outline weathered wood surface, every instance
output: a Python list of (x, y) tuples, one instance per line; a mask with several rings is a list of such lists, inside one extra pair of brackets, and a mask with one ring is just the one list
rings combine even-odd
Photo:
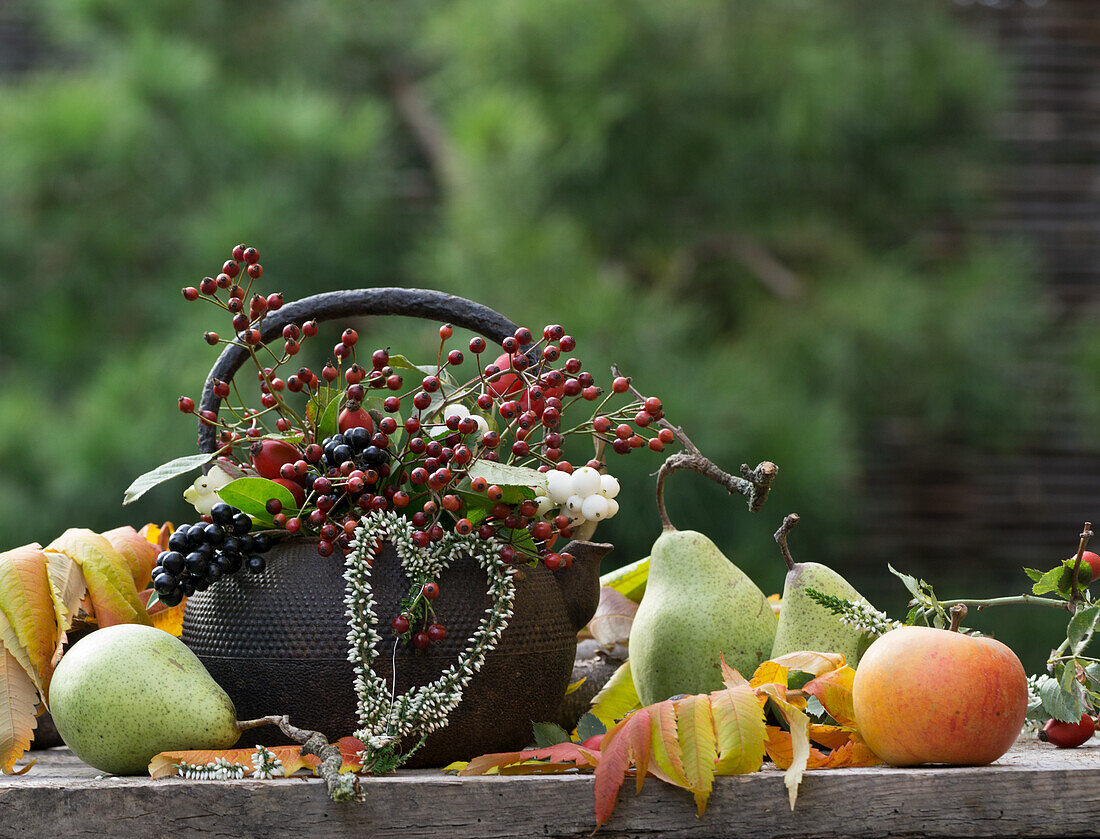
[[(39, 763), (25, 777), (0, 777), (0, 839), (46, 836), (94, 837), (266, 837), (299, 836), (461, 839), (504, 839), (508, 837), (584, 837), (593, 830), (593, 780), (591, 775), (457, 778), (426, 769), (366, 781), (367, 800), (360, 804), (337, 805), (328, 801), (319, 780), (202, 782), (103, 777), (62, 748), (39, 754)], [(1100, 743), (1064, 752), (1024, 739), (996, 765), (982, 768), (850, 769), (807, 773), (795, 811), (789, 809), (781, 772), (769, 768), (755, 775), (717, 779), (707, 812), (698, 820), (690, 795), (650, 778), (639, 797), (627, 783), (611, 821), (596, 835), (616, 839), (648, 837), (927, 837), (1100, 836)]]

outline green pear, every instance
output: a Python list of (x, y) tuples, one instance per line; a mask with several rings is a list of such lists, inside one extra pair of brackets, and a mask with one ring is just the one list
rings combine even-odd
[(235, 708), (225, 691), (216, 683), (191, 650), (171, 634), (147, 625), (125, 624), (96, 630), (75, 643), (59, 662), (49, 689), (50, 710), (60, 736), (79, 758), (97, 769), (114, 774), (144, 774), (152, 757), (163, 751), (230, 748), (240, 737)]
[(822, 564), (814, 562), (795, 562), (786, 544), (786, 535), (798, 521), (798, 514), (790, 514), (775, 536), (789, 569), (785, 579), (779, 618), (771, 657), (775, 658), (786, 653), (805, 650), (843, 654), (848, 664), (854, 668), (867, 644), (864, 630), (841, 623), (840, 617), (809, 596), (808, 590), (850, 601), (864, 600), (863, 596), (836, 571)]
[(652, 548), (647, 587), (632, 625), (629, 640), (629, 661), (639, 697), (646, 706), (674, 695), (704, 693), (721, 688), (720, 657), (748, 679), (771, 650), (777, 623), (772, 608), (759, 588), (702, 533), (666, 528)]

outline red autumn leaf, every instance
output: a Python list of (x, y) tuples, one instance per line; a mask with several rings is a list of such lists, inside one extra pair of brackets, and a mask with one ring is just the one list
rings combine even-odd
[(651, 743), (651, 722), (647, 708), (642, 708), (620, 722), (605, 734), (602, 743), (600, 760), (595, 773), (595, 809), (598, 828), (609, 819), (615, 806), (619, 790), (632, 763), (637, 769), (636, 791), (640, 792), (649, 763)]
[(805, 694), (817, 697), (833, 719), (843, 727), (856, 727), (852, 693), (855, 671), (850, 667), (846, 666), (838, 670), (821, 675), (806, 684), (802, 689)]

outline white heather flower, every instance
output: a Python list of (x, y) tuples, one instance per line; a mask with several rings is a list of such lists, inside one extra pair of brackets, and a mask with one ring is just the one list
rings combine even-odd
[(214, 465), (207, 474), (196, 479), (192, 486), (185, 490), (183, 497), (186, 502), (192, 504), (200, 515), (209, 515), (213, 506), (221, 500), (216, 492), (232, 482), (233, 478), (218, 466)]

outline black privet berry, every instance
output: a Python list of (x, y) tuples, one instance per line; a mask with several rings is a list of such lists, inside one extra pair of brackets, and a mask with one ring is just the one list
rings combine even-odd
[(176, 549), (171, 551), (163, 552), (158, 559), (158, 564), (165, 572), (174, 576), (178, 576), (184, 570), (185, 566), (184, 556)]
[(182, 552), (187, 551), (189, 547), (187, 537), (188, 525), (181, 525), (172, 535), (169, 539), (168, 546), (171, 551)]
[(212, 521), (216, 524), (226, 526), (230, 524), (235, 515), (240, 511), (228, 504), (221, 502), (212, 506), (210, 514)]
[(335, 446), (332, 450), (332, 458), (330, 461), (331, 465), (336, 466), (353, 459), (354, 453), (351, 447), (345, 443)]
[(260, 574), (265, 570), (266, 562), (262, 556), (252, 556), (247, 559), (246, 565), (247, 571), (251, 574)]
[(253, 550), (257, 553), (265, 553), (271, 549), (272, 543), (271, 537), (264, 533), (254, 534), (252, 538), (253, 542)]
[(360, 458), (365, 465), (376, 468), (386, 463), (390, 457), (384, 449), (371, 445), (364, 449)]
[(158, 594), (166, 594), (176, 589), (177, 583), (175, 576), (165, 573), (161, 573), (153, 578), (153, 587)]
[(350, 429), (344, 436), (347, 444), (355, 451), (361, 451), (369, 445), (371, 437), (370, 433), (366, 428), (360, 427), (355, 427)]
[(209, 587), (210, 583), (204, 576), (197, 576), (192, 578), (192, 583), (194, 590), (200, 592), (204, 591)]
[(225, 541), (226, 533), (222, 526), (213, 523), (207, 525), (203, 528), (204, 538), (207, 544), (216, 546), (221, 544)]
[(198, 551), (194, 551), (185, 557), (185, 566), (188, 571), (193, 574), (199, 574), (203, 573), (210, 560), (208, 556), (202, 552)]
[(242, 556), (255, 552), (254, 536), (250, 534), (245, 534), (237, 537), (239, 548), (239, 552)]
[(220, 552), (225, 555), (240, 554), (244, 552), (241, 543), (241, 537), (235, 536), (228, 536), (222, 544)]
[(217, 582), (223, 575), (223, 570), (218, 562), (212, 562), (207, 567), (205, 575), (210, 582)]
[(184, 595), (182, 591), (178, 590), (167, 594), (159, 595), (160, 601), (170, 608), (178, 605), (182, 602)]
[(232, 518), (232, 529), (234, 534), (239, 536), (247, 533), (251, 530), (252, 524), (251, 518), (246, 514), (242, 512), (238, 512)]
[(194, 584), (194, 578), (189, 576), (185, 579), (181, 579), (179, 586), (179, 590), (185, 598), (193, 595), (196, 590)]

